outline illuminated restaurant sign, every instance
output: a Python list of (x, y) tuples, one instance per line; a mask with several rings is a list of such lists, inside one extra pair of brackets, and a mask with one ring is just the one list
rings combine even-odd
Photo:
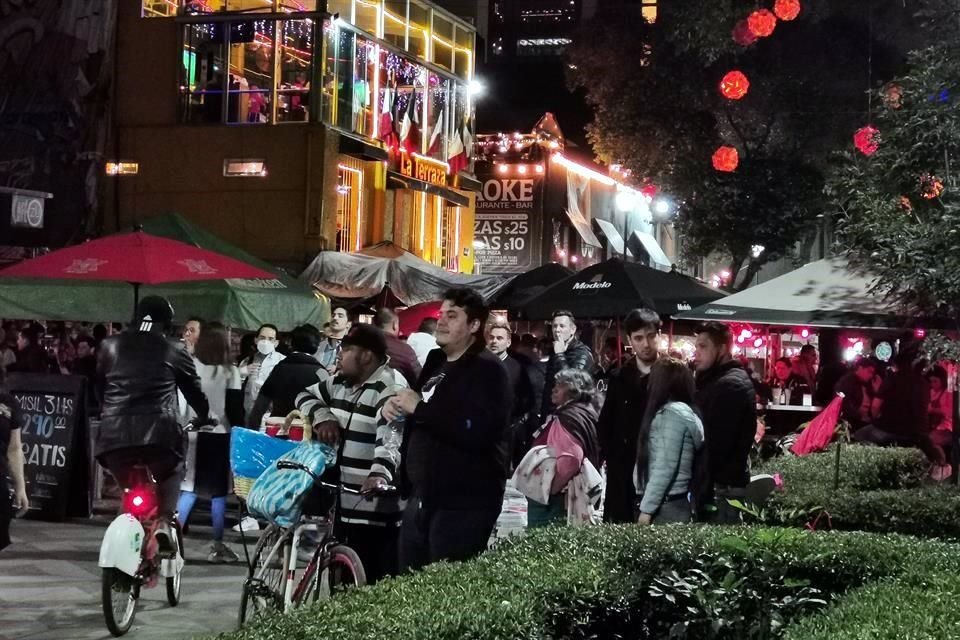
[(399, 170), (402, 175), (435, 185), (447, 186), (448, 167), (447, 163), (421, 156), (415, 153), (411, 154), (401, 149), (399, 160)]

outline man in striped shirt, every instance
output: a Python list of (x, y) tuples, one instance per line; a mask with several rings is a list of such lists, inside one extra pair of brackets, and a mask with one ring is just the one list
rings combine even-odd
[[(381, 415), (381, 410), (388, 398), (407, 386), (404, 377), (388, 366), (386, 341), (381, 329), (368, 325), (355, 325), (343, 339), (337, 375), (326, 376), (298, 396), (297, 407), (313, 423), (317, 439), (337, 448), (339, 477), (343, 487), (366, 492), (393, 483), (399, 466), (399, 437)], [(397, 539), (403, 505), (396, 496), (377, 496), (367, 499), (341, 491), (337, 536), (357, 552), (363, 563), (369, 584), (397, 571)]]

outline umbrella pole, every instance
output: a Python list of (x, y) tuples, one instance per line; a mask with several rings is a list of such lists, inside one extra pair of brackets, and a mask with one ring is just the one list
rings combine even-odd
[(139, 304), (140, 292), (140, 283), (133, 283), (134, 295), (133, 320), (134, 322), (137, 320), (136, 315)]

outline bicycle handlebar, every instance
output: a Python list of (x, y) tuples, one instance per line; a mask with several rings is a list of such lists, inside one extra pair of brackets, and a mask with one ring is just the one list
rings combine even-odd
[(346, 493), (361, 496), (368, 497), (376, 495), (385, 497), (397, 495), (398, 491), (397, 487), (392, 485), (383, 486), (366, 492), (325, 482), (309, 468), (305, 465), (291, 460), (277, 460), (277, 469), (284, 470), (298, 470), (306, 473), (313, 479), (315, 483), (327, 489), (342, 490)]

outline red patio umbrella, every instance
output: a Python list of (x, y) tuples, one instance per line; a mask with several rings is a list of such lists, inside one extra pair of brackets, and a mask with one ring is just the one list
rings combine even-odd
[(230, 257), (177, 241), (136, 230), (130, 233), (117, 234), (65, 248), (14, 265), (0, 271), (0, 277), (128, 282), (134, 286), (134, 307), (139, 302), (139, 286), (178, 282), (227, 279), (275, 279), (276, 275)]

